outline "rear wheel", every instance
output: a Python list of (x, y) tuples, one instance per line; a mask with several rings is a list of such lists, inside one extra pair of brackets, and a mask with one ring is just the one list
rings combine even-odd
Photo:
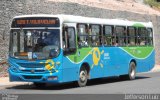
[(88, 74), (86, 69), (83, 67), (82, 67), (79, 74), (78, 86), (82, 87), (86, 86), (88, 78), (87, 79)]
[(121, 75), (120, 78), (122, 79), (124, 79), (127, 80), (125, 79), (130, 80), (134, 80), (136, 75), (136, 66), (134, 62), (131, 62), (130, 65), (129, 70), (127, 75)]
[(134, 80), (136, 75), (136, 66), (134, 62), (131, 62), (130, 64), (129, 75), (128, 76), (130, 80)]

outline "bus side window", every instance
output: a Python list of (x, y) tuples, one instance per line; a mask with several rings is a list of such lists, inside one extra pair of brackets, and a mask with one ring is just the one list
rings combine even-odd
[(73, 27), (66, 27), (65, 29), (64, 27), (63, 34), (63, 45), (64, 53), (65, 55), (70, 54), (72, 54), (76, 52), (76, 44), (75, 40), (76, 42), (75, 35), (75, 28)]
[(87, 47), (89, 43), (88, 34), (88, 25), (86, 24), (79, 24), (81, 23), (77, 24), (77, 30), (78, 34), (77, 38), (78, 42), (78, 47)]
[(146, 45), (147, 44), (147, 40), (146, 42), (147, 38), (146, 40), (147, 36), (147, 32), (146, 28), (138, 28), (138, 44), (142, 46)]
[(147, 39), (148, 43), (147, 41), (148, 45), (153, 45), (153, 33), (152, 28), (148, 28), (147, 31)]
[(91, 42), (91, 46), (100, 46), (101, 43), (100, 42), (101, 28), (101, 26), (99, 25), (90, 25), (90, 29), (91, 33), (90, 32)]
[(116, 26), (115, 29), (115, 33), (116, 37), (115, 35), (116, 42), (115, 44), (114, 42), (115, 46), (120, 45), (121, 46), (125, 46), (126, 44), (126, 30), (124, 26)]
[(136, 29), (133, 27), (128, 27), (127, 29), (129, 30), (127, 30), (128, 32), (127, 36), (128, 34), (128, 45), (131, 46), (135, 46), (136, 44)]
[(104, 46), (111, 46), (113, 41), (112, 42), (112, 38), (113, 28), (115, 27), (107, 25), (103, 27), (103, 34), (104, 38), (103, 36), (104, 44)]

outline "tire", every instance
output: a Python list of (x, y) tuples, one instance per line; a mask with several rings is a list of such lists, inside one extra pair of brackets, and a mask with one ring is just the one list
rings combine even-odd
[(134, 80), (136, 76), (136, 66), (134, 62), (131, 62), (130, 65), (129, 72), (128, 76), (129, 80)]
[(78, 86), (81, 87), (82, 87), (86, 86), (88, 78), (87, 76), (88, 76), (87, 70), (83, 67), (82, 67), (79, 74)]
[(131, 62), (130, 65), (129, 70), (127, 75), (122, 75), (119, 77), (123, 80), (134, 80), (136, 76), (136, 66), (134, 62)]
[(41, 83), (35, 82), (33, 83), (35, 87), (42, 88), (46, 86), (46, 83)]

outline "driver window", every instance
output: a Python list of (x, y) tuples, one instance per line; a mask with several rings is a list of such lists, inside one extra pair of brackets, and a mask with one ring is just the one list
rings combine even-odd
[(75, 42), (75, 33), (74, 35), (75, 31), (74, 33), (74, 28), (68, 28), (68, 47), (71, 48), (75, 48), (76, 47)]
[(15, 32), (12, 34), (13, 38), (14, 41), (12, 42), (13, 46), (13, 52), (18, 52), (18, 48), (17, 43), (18, 45), (17, 41), (18, 43), (17, 39), (18, 41), (18, 34), (19, 33)]

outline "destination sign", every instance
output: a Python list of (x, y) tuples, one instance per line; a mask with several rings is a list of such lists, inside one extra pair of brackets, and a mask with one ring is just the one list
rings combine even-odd
[(59, 27), (60, 26), (59, 22), (60, 23), (58, 18), (53, 18), (39, 17), (34, 17), (30, 18), (26, 17), (28, 18), (20, 18), (14, 19), (11, 26), (13, 27), (11, 28), (16, 28), (21, 27), (19, 28), (30, 27)]

